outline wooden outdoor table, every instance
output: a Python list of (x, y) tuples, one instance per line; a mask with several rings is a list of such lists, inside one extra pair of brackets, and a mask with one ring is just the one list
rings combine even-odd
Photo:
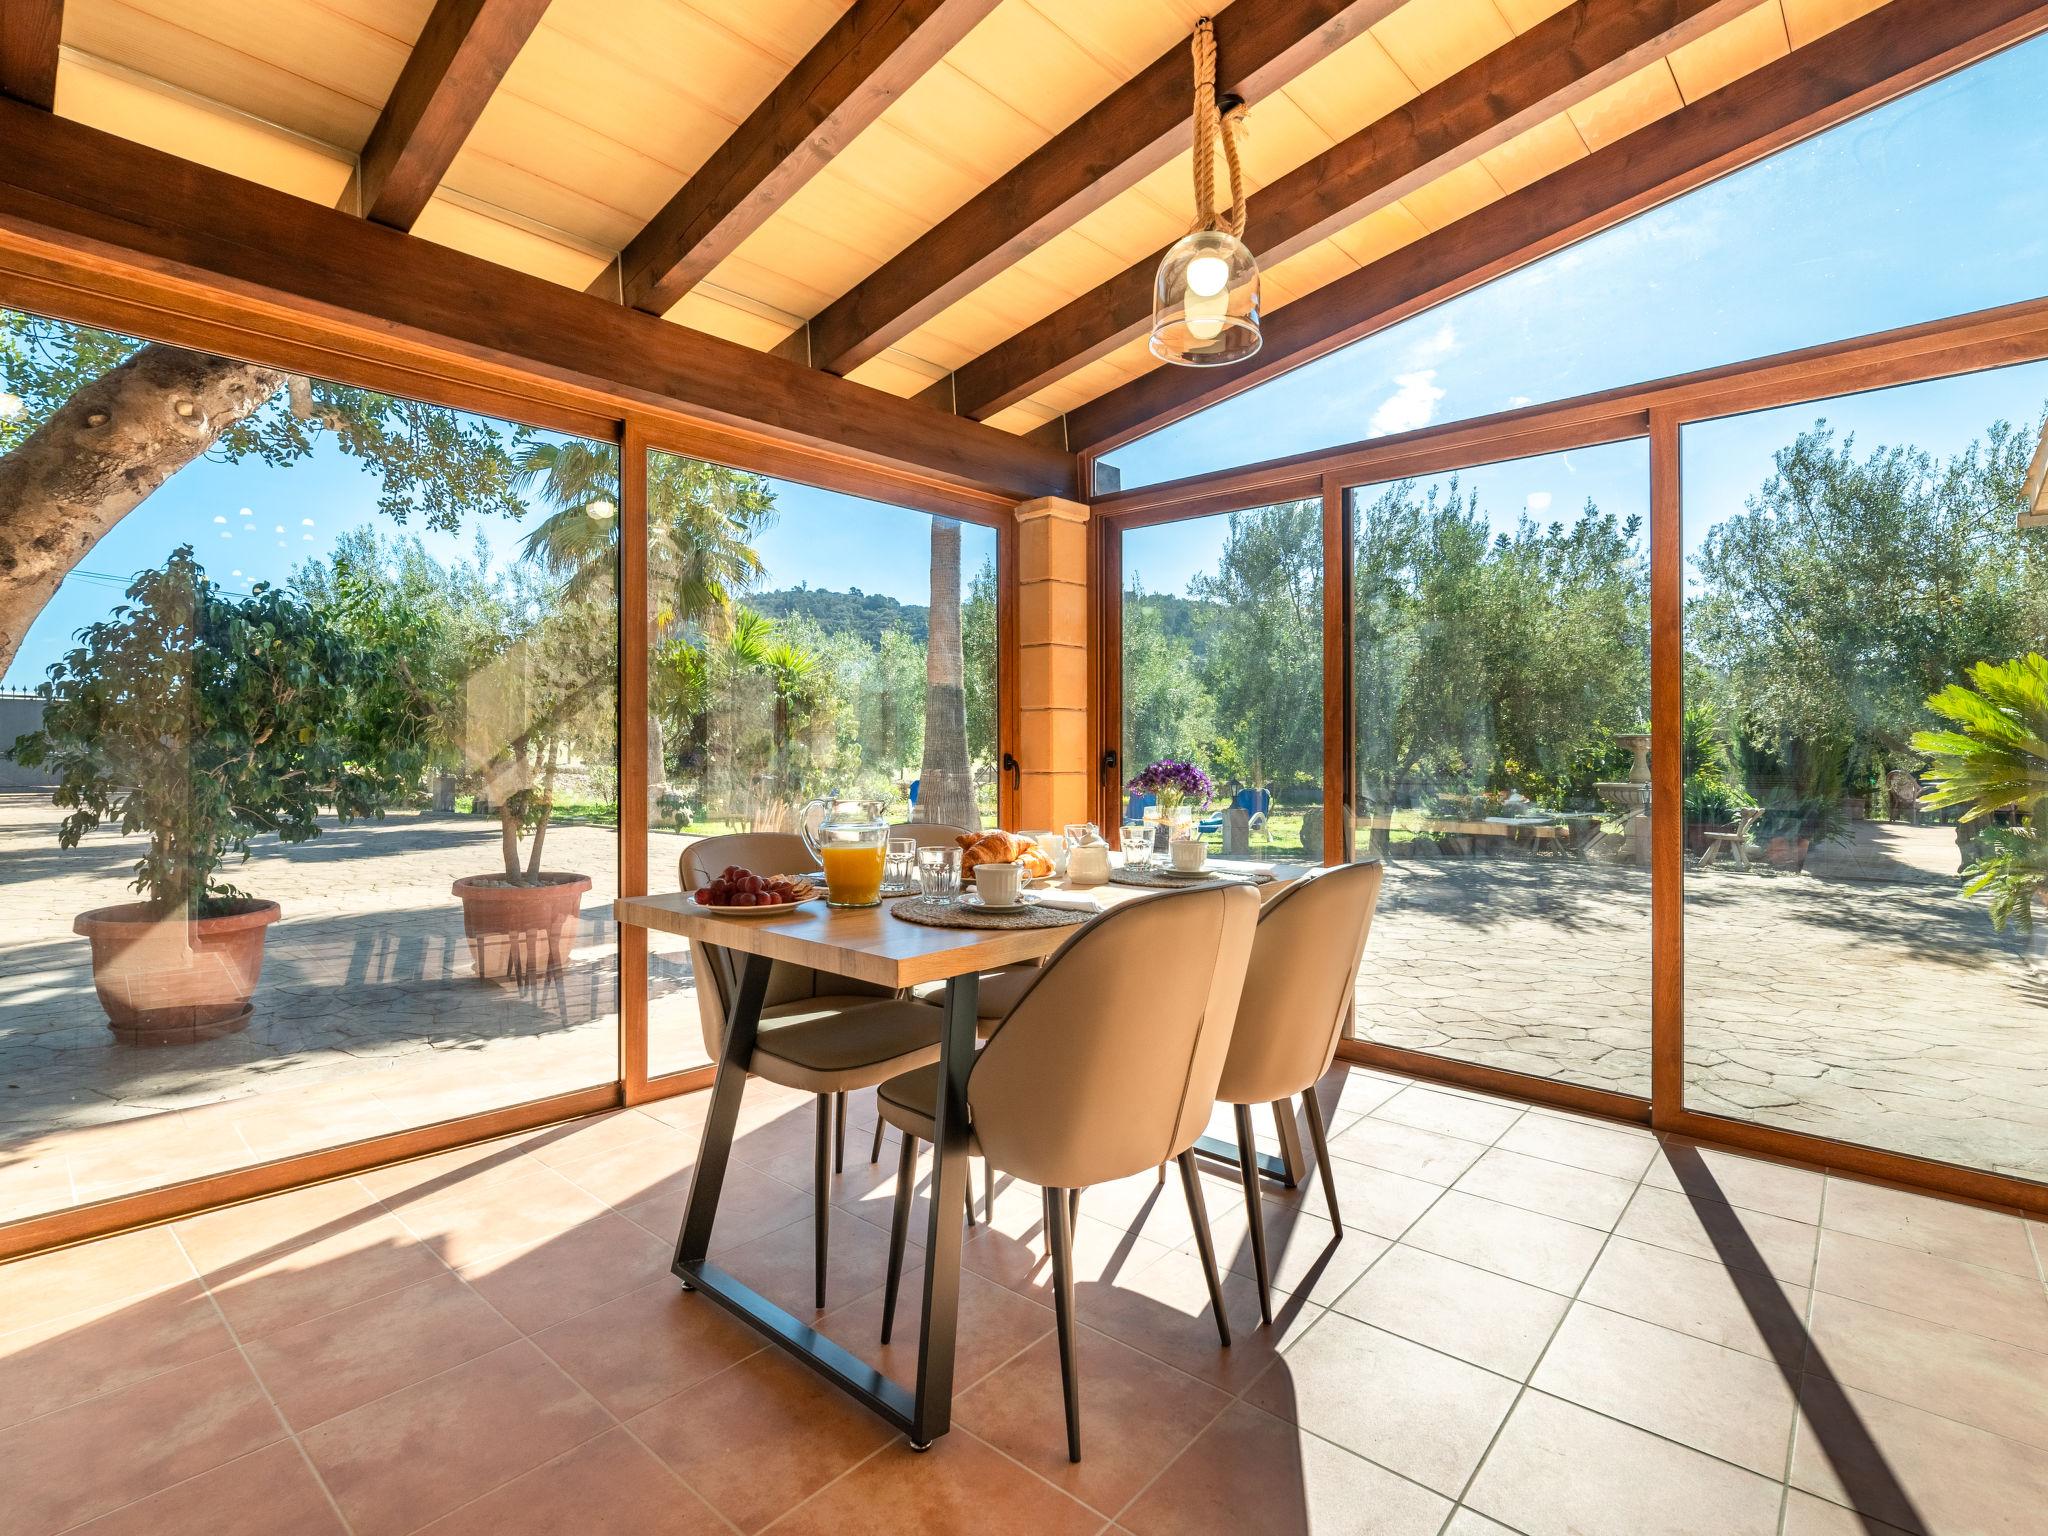
[[(982, 972), (1047, 957), (1075, 932), (1074, 926), (1013, 930), (945, 929), (911, 923), (890, 916), (887, 905), (839, 910), (817, 900), (784, 917), (746, 918), (722, 914), (681, 892), (617, 900), (617, 921), (712, 944), (747, 958), (730, 1008), (701, 1143), (672, 1268), (685, 1287), (707, 1295), (908, 1435), (914, 1448), (924, 1449), (950, 1428), (962, 1232), (968, 1171), (966, 1080), (974, 1056), (978, 976)], [(914, 1389), (898, 1384), (706, 1259), (771, 967), (776, 959), (897, 989), (940, 980), (946, 981), (928, 1232), (924, 1250), (920, 1353)], [(1158, 891), (1107, 885), (1050, 892), (1062, 900), (1091, 899), (1104, 908)], [(1266, 898), (1306, 871), (1304, 866), (1264, 865), (1276, 878), (1258, 888)], [(1214, 1143), (1205, 1149), (1236, 1161), (1236, 1148)], [(1284, 1148), (1293, 1129), (1291, 1112), (1281, 1133)]]

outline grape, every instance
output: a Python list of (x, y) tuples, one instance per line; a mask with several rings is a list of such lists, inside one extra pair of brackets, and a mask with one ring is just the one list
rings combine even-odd
[(698, 889), (695, 893), (695, 902), (700, 905), (710, 905), (712, 901), (712, 892), (708, 887)]

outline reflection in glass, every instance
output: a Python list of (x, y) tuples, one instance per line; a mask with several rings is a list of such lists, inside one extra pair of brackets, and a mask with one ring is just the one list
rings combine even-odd
[[(141, 1190), (604, 1083), (616, 1076), (616, 953), (609, 917), (616, 849), (616, 636), (610, 556), (571, 576), (538, 555), (529, 533), (551, 510), (539, 468), (553, 456), (580, 455), (615, 496), (611, 448), (239, 361), (0, 311), (0, 362), (23, 409), (0, 422), (0, 542), (16, 548), (53, 520), (71, 530), (64, 559), (0, 571), (0, 749), (0, 1051), (0, 1220)], [(77, 421), (185, 422), (180, 432), (115, 432), (112, 463), (79, 459)]]
[(1648, 588), (1646, 447), (1640, 440), (1352, 490), (1356, 852), (1388, 863), (1372, 937), (1361, 968), (1356, 1029), (1362, 1038), (1529, 1074), (1644, 1095), (1649, 1089)]
[[(993, 823), (997, 791), (995, 531), (660, 451), (648, 458), (649, 878), (653, 892), (675, 890), (681, 850), (700, 837), (760, 831), (794, 832), (802, 807), (822, 795), (879, 805), (884, 823), (932, 822), (975, 829)], [(658, 1075), (705, 1064), (687, 941), (650, 934), (650, 1070)]]
[(1320, 860), (1323, 845), (1322, 710), (1322, 528), (1320, 502), (1299, 501), (1127, 531), (1123, 536), (1122, 673), (1124, 823), (1160, 818), (1158, 795), (1127, 788), (1151, 763), (1192, 763), (1214, 786), (1206, 806), (1183, 808), (1216, 854)]
[(2048, 649), (2048, 532), (2019, 527), (2023, 479), (2043, 426), (2048, 364), (2035, 364), (1689, 426), (1684, 433), (1687, 1107), (2023, 1177), (2048, 1178), (2042, 1116), (2048, 1061), (2034, 927), (2048, 866), (2040, 852), (2043, 771), (2037, 729), (2048, 722), (2048, 676), (2034, 658)]

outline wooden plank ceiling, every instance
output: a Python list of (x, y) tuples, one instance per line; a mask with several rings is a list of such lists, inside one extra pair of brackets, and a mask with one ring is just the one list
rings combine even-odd
[[(62, 15), (54, 110), (91, 125), (496, 262), (1014, 432), (1062, 434), (1061, 419), (1155, 369), (1144, 345), (1151, 266), (1194, 217), (1186, 142), (1187, 46), (1197, 0), (437, 0), (24, 0), (0, 39), (0, 90), (36, 102), (50, 22)], [(1263, 260), (1265, 308), (1272, 316), (1881, 8), (1879, 0), (1230, 0), (1215, 8), (1222, 80), (1249, 96), (1250, 241)]]

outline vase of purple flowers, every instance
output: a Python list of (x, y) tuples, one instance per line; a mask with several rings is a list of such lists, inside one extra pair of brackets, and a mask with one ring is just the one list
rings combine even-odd
[(1159, 821), (1167, 827), (1169, 839), (1194, 835), (1193, 826), (1196, 815), (1208, 805), (1214, 786), (1207, 774), (1186, 760), (1164, 759), (1152, 762), (1125, 786), (1132, 793), (1153, 795)]

